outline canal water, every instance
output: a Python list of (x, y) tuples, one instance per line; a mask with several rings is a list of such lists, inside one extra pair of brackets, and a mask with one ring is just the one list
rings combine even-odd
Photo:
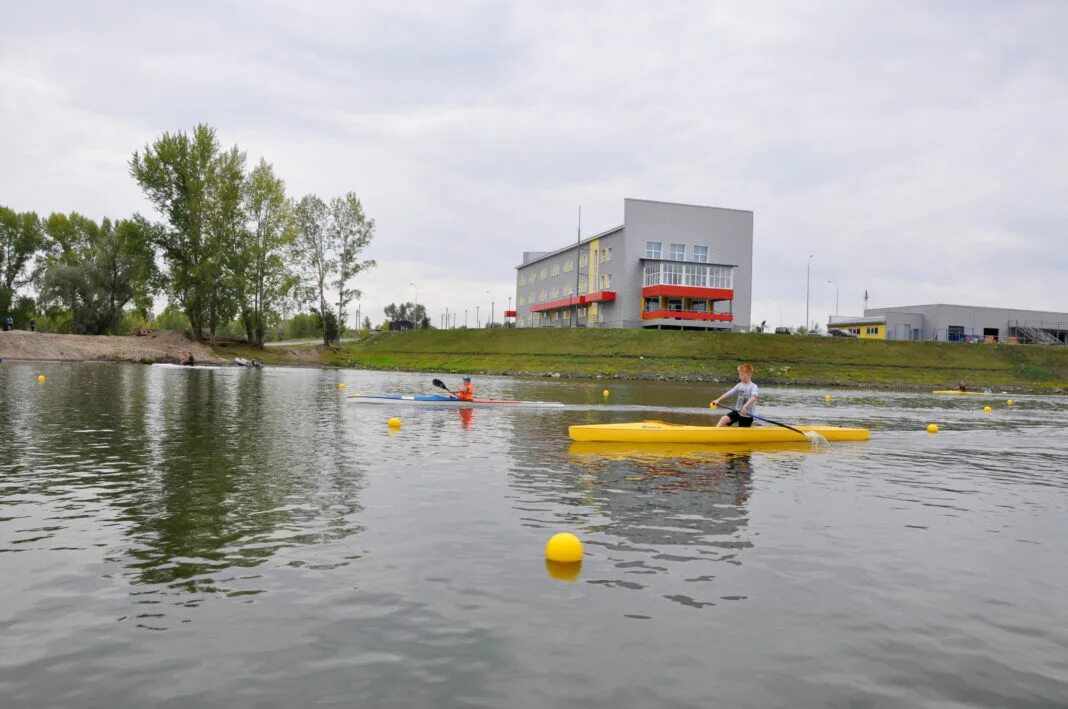
[[(516, 410), (417, 408), (353, 403), (351, 393), (434, 393), (433, 376), (458, 387), (457, 376), (304, 369), (187, 369), (137, 365), (4, 362), (0, 370), (0, 699), (2, 707), (824, 707), (1068, 706), (1068, 398), (1047, 396), (936, 397), (928, 394), (764, 387), (760, 414), (779, 421), (871, 427), (870, 442), (757, 448), (569, 444), (568, 424), (656, 419), (689, 423), (711, 422), (707, 404), (725, 385), (476, 377), (479, 395), (565, 402), (566, 407)], [(546, 567), (543, 545), (560, 530), (576, 533), (586, 546), (580, 571)]]

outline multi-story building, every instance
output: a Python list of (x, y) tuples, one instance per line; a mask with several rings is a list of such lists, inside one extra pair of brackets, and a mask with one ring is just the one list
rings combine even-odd
[(1057, 344), (1068, 344), (1068, 313), (940, 304), (921, 305), (866, 309), (864, 316), (830, 316), (827, 329), (842, 329), (862, 338), (904, 340), (972, 341)]
[(752, 282), (753, 213), (749, 211), (631, 199), (624, 199), (624, 224), (551, 252), (524, 252), (522, 265), (517, 266), (516, 310), (511, 312), (519, 327), (554, 326), (586, 326), (671, 329), (749, 330)]

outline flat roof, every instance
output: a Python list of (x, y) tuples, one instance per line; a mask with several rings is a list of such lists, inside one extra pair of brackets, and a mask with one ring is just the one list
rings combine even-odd
[(515, 267), (517, 269), (525, 267), (535, 263), (555, 256), (594, 240), (624, 229), (624, 225), (620, 225), (581, 240), (574, 244), (551, 251), (521, 264)]
[(624, 201), (636, 201), (668, 205), (690, 207), (728, 211), (734, 211), (752, 214), (754, 210), (747, 210), (731, 208), (727, 208), (708, 205), (700, 205), (688, 203), (671, 202), (660, 200), (655, 200), (640, 198), (624, 198)]

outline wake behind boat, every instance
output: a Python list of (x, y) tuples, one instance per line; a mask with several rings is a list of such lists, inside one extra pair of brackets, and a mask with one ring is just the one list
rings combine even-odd
[(371, 395), (355, 394), (348, 397), (349, 401), (354, 403), (375, 404), (392, 404), (467, 407), (477, 406), (482, 407), (488, 406), (509, 407), (561, 407), (565, 405), (558, 402), (512, 400), (477, 398), (470, 400), (463, 400), (450, 396), (434, 394), (428, 395)]

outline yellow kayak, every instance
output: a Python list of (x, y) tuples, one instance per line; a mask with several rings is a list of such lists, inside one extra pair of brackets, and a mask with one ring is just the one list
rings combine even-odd
[(975, 391), (946, 390), (934, 390), (931, 394), (942, 395), (983, 395), (987, 392)]
[[(777, 426), (755, 427), (748, 428), (699, 426), (675, 424), (658, 421), (644, 421), (631, 423), (609, 424), (577, 425), (569, 426), (569, 436), (576, 441), (588, 441), (646, 443), (696, 443), (719, 444), (772, 443), (808, 441), (807, 437), (789, 429)], [(870, 434), (867, 429), (826, 426), (797, 426), (798, 431), (818, 433), (829, 441), (860, 441), (870, 439)]]

